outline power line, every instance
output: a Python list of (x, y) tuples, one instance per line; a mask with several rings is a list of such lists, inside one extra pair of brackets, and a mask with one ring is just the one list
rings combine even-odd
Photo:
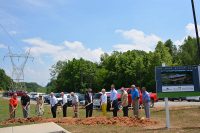
[(10, 34), (2, 24), (0, 22), (0, 26), (3, 30), (8, 36), (13, 43), (17, 45), (17, 42), (16, 41)]

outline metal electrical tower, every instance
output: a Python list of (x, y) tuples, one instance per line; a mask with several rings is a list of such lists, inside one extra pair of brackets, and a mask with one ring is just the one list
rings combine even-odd
[(8, 49), (9, 53), (5, 56), (4, 55), (4, 59), (5, 57), (9, 57), (12, 65), (12, 75), (13, 83), (11, 84), (11, 88), (9, 89), (16, 90), (25, 90), (26, 88), (24, 82), (24, 72), (25, 64), (26, 64), (28, 59), (33, 59), (31, 60), (35, 59), (31, 56), (30, 55), (30, 49), (24, 54), (16, 54), (12, 53), (11, 49), (10, 48), (9, 46)]

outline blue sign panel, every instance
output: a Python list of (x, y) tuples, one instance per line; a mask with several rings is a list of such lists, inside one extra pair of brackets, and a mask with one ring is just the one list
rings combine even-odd
[(200, 66), (175, 66), (173, 67), (156, 67), (155, 72), (156, 81), (156, 85), (157, 93), (159, 97), (176, 97), (191, 96), (195, 96), (200, 95), (200, 80), (199, 76), (200, 70)]

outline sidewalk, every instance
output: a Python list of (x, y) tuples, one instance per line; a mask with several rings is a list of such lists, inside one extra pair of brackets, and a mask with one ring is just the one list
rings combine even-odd
[(17, 126), (12, 127), (0, 128), (0, 133), (69, 133), (71, 132), (67, 131), (63, 128), (56, 124), (52, 122), (48, 123), (44, 123), (36, 124), (27, 125)]

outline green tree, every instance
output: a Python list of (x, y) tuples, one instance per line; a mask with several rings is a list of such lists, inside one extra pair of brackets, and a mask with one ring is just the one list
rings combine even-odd
[(4, 70), (2, 69), (0, 69), (0, 82), (1, 80), (0, 85), (0, 90), (9, 90), (10, 85), (12, 81), (12, 79), (8, 76), (6, 74)]
[(189, 37), (185, 39), (183, 45), (181, 45), (179, 50), (178, 57), (179, 58), (181, 63), (179, 64), (184, 65), (196, 65), (200, 64), (200, 62), (199, 58), (200, 58), (198, 55), (198, 50), (197, 46), (196, 39), (189, 36)]

